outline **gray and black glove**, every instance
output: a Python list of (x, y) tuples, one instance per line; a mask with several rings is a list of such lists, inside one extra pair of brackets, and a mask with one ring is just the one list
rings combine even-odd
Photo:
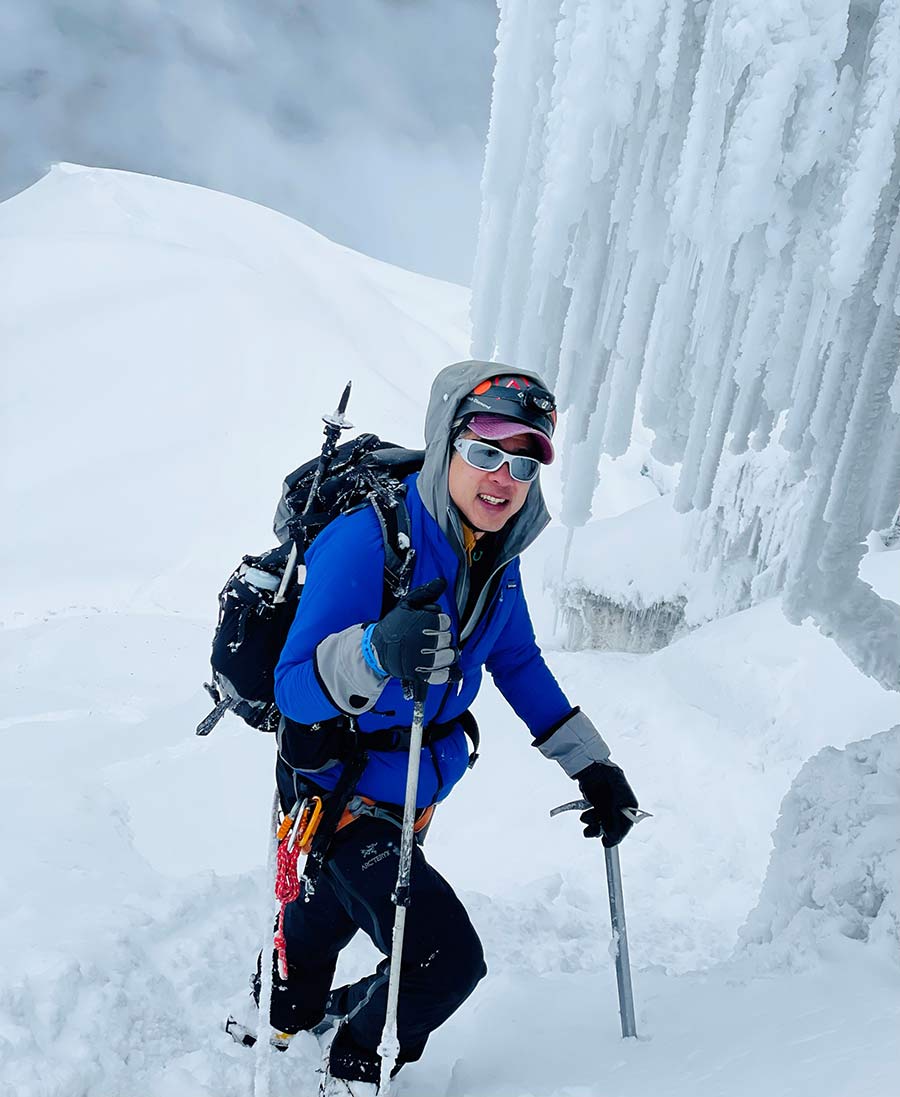
[(315, 649), (314, 666), (317, 679), (324, 692), (335, 708), (354, 716), (360, 715), (374, 706), (392, 676), (410, 684), (417, 699), (421, 699), (428, 685), (446, 683), (457, 656), (449, 629), (450, 620), (433, 601), (446, 589), (444, 579), (436, 579), (412, 592), (380, 621), (372, 625), (356, 624), (323, 639)]
[(450, 668), (457, 658), (457, 652), (453, 644), (449, 616), (442, 611), (436, 600), (446, 589), (446, 580), (437, 578), (417, 588), (368, 630), (368, 638), (378, 663), (386, 674), (418, 687), (444, 684), (449, 680)]
[(581, 815), (586, 837), (603, 836), (603, 844), (608, 847), (618, 845), (634, 824), (621, 810), (627, 807), (638, 808), (637, 800), (621, 769), (609, 760), (609, 748), (590, 720), (579, 708), (575, 708), (553, 727), (535, 740), (534, 744), (544, 756), (557, 761), (567, 775), (577, 780), (584, 796), (593, 806)]
[(610, 847), (618, 845), (633, 826), (633, 820), (623, 813), (624, 808), (638, 808), (637, 799), (622, 770), (618, 765), (607, 760), (593, 763), (575, 776), (583, 794), (593, 807), (581, 814), (581, 822), (585, 824), (584, 835), (588, 837), (602, 836), (603, 846)]

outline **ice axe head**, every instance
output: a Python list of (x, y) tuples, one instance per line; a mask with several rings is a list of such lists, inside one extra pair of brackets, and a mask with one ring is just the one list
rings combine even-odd
[[(579, 799), (562, 804), (551, 810), (549, 814), (551, 818), (564, 812), (577, 810), (578, 811), (589, 810), (593, 805), (587, 799)], [(641, 822), (644, 819), (652, 817), (652, 813), (647, 812), (638, 808), (628, 807), (624, 807), (620, 809), (625, 816), (634, 824)]]

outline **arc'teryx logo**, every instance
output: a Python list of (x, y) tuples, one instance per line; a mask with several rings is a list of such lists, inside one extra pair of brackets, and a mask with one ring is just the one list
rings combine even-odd
[(379, 847), (377, 842), (361, 847), (361, 855), (363, 862), (360, 869), (364, 871), (387, 858), (393, 853), (397, 852), (398, 848), (393, 842), (389, 842), (387, 847), (378, 852)]

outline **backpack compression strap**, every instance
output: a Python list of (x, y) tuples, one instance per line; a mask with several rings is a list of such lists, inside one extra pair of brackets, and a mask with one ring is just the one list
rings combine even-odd
[(411, 527), (408, 509), (402, 495), (398, 494), (390, 500), (377, 491), (371, 491), (368, 498), (378, 520), (382, 533), (385, 557), (383, 584), (382, 616), (408, 595), (415, 554), (411, 541)]
[[(479, 756), (480, 732), (477, 722), (470, 711), (467, 710), (457, 717), (444, 723), (433, 723), (425, 726), (423, 734), (423, 746), (428, 746), (451, 734), (457, 726), (461, 727), (471, 744), (469, 759), (469, 768), (473, 767)], [(359, 733), (360, 740), (368, 751), (389, 752), (409, 751), (411, 731), (407, 725)]]

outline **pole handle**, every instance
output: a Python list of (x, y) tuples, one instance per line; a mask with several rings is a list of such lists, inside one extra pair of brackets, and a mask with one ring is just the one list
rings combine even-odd
[(403, 682), (404, 693), (417, 704), (424, 704), (427, 695), (428, 687), (428, 682), (420, 677)]
[(335, 411), (329, 415), (323, 416), (323, 421), (326, 425), (326, 434), (330, 431), (341, 431), (352, 428), (353, 424), (346, 418), (345, 414), (348, 404), (352, 385), (352, 381), (348, 381)]

